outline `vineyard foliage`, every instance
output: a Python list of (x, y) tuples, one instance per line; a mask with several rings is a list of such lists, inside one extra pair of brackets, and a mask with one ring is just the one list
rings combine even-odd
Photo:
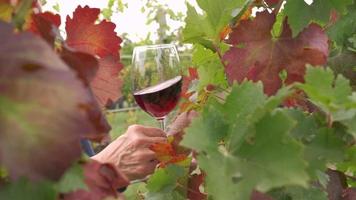
[[(182, 100), (179, 107), (181, 113), (170, 126), (168, 142), (151, 146), (161, 163), (146, 183), (130, 185), (124, 195), (129, 199), (168, 200), (202, 199), (221, 200), (352, 200), (356, 199), (356, 4), (353, 0), (317, 0), (307, 3), (301, 0), (196, 0), (200, 10), (188, 3), (183, 34), (185, 43), (193, 43), (192, 66), (187, 66), (183, 86)], [(77, 6), (72, 18), (68, 16), (65, 21), (66, 39), (61, 36), (58, 28), (62, 22), (59, 16), (48, 12), (41, 13), (39, 3), (30, 0), (14, 1), (2, 0), (0, 4), (0, 176), (0, 199), (90, 199), (121, 198), (116, 189), (129, 183), (113, 165), (94, 162), (82, 155), (79, 141), (84, 138), (100, 142), (111, 129), (101, 110), (120, 98), (122, 82), (119, 73), (122, 68), (119, 51), (122, 40), (114, 31), (115, 23), (100, 19), (100, 9)]]

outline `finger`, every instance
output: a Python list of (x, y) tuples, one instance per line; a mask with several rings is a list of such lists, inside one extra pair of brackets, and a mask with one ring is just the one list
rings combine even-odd
[(144, 135), (151, 137), (166, 137), (166, 133), (161, 129), (153, 127), (142, 126), (140, 130), (141, 130)]
[(136, 140), (138, 146), (148, 147), (149, 146), (156, 143), (163, 143), (167, 142), (167, 138), (163, 137), (140, 137), (140, 138)]
[(157, 166), (158, 162), (159, 161), (155, 160), (153, 161), (148, 163), (143, 167), (142, 167), (140, 171), (141, 171), (141, 173), (145, 176), (152, 174), (155, 170)]
[(136, 155), (140, 162), (141, 160), (144, 164), (144, 162), (148, 162), (148, 161), (156, 159), (156, 156), (154, 152), (147, 148), (144, 149), (139, 151), (138, 151)]

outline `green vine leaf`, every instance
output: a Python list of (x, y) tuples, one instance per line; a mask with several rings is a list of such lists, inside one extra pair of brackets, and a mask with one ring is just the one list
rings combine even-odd
[(321, 174), (326, 170), (328, 164), (332, 164), (341, 163), (345, 159), (344, 155), (346, 151), (346, 144), (343, 140), (343, 135), (338, 131), (334, 129), (323, 127), (319, 124), (317, 118), (317, 114), (308, 114), (298, 110), (290, 109), (292, 110), (284, 110), (285, 113), (299, 123), (295, 126), (291, 132), (293, 137), (299, 141), (299, 142), (304, 144), (304, 159), (308, 162), (308, 166), (307, 170), (310, 176), (314, 179), (319, 179)]
[(164, 168), (160, 168), (152, 175), (148, 181), (146, 188), (147, 188), (148, 192), (146, 195), (146, 199), (149, 200), (181, 200), (185, 199), (183, 194), (178, 193), (179, 190), (175, 190), (177, 186), (183, 187), (183, 190), (185, 186), (179, 185), (177, 184), (181, 184), (180, 181), (187, 173), (186, 169), (180, 166), (176, 165), (169, 165), (168, 167)]
[(236, 9), (240, 11), (244, 9), (240, 9), (245, 6), (245, 0), (222, 0), (218, 1), (212, 0), (198, 0), (197, 2), (199, 6), (204, 12), (204, 14), (199, 14), (194, 7), (188, 4), (187, 16), (185, 21), (187, 25), (186, 26), (183, 31), (184, 39), (187, 42), (196, 43), (201, 44), (207, 48), (214, 50), (214, 46), (215, 42), (219, 40), (219, 33), (225, 26), (229, 24), (230, 20), (233, 19), (233, 11)]
[(46, 182), (42, 182), (34, 183), (27, 180), (23, 178), (21, 178), (15, 182), (0, 188), (0, 195), (1, 199), (16, 200), (30, 199), (43, 200), (56, 200), (57, 198), (57, 193), (52, 183)]
[(309, 67), (306, 74), (305, 79), (306, 80), (305, 84), (300, 84), (299, 87), (305, 91), (309, 97), (312, 102), (323, 110), (327, 115), (329, 124), (334, 121), (338, 121), (342, 123), (349, 128), (349, 132), (356, 137), (356, 93), (352, 91), (349, 80), (340, 75), (335, 78), (332, 70), (328, 68), (324, 69), (320, 68), (315, 68)]
[(327, 200), (327, 194), (317, 188), (313, 187), (307, 189), (307, 188), (298, 187), (292, 186), (294, 187), (287, 187), (273, 191), (270, 193), (274, 198), (276, 200), (287, 200), (291, 199), (292, 200)]
[(240, 199), (248, 199), (250, 193), (253, 188), (265, 192), (273, 188), (285, 185), (294, 185), (307, 186), (307, 182), (309, 178), (305, 170), (306, 169), (306, 165), (302, 158), (302, 146), (289, 135), (289, 133), (294, 126), (296, 122), (280, 111), (277, 111), (270, 114), (268, 114), (256, 124), (255, 135), (252, 142), (246, 142), (241, 148), (239, 152), (240, 158), (239, 162), (234, 165), (239, 167), (237, 167), (242, 179), (238, 185), (237, 189)]
[(76, 164), (75, 164), (70, 168), (69, 168), (61, 178), (57, 184), (56, 186), (56, 190), (61, 193), (67, 193), (72, 192), (76, 190), (81, 189), (87, 190), (88, 188), (84, 181), (84, 171), (82, 167), (82, 165)]
[[(326, 24), (329, 21), (331, 12), (334, 9), (338, 11), (339, 13), (343, 14), (347, 11), (346, 8), (349, 5), (353, 3), (353, 0), (314, 0), (310, 6), (303, 0), (288, 0), (285, 6), (285, 13), (288, 17), (288, 21), (293, 33), (293, 38), (297, 35), (306, 27), (312, 22), (316, 22), (322, 25)], [(299, 12), (303, 10), (303, 13)]]
[(356, 16), (356, 4), (353, 5), (348, 8), (348, 13), (340, 18), (334, 25), (327, 30), (327, 32), (330, 38), (340, 46), (348, 46), (348, 38), (349, 38), (354, 34), (356, 34), (356, 20), (355, 22)]
[(245, 82), (240, 85), (235, 85), (226, 100), (223, 104), (213, 99), (208, 102), (201, 114), (192, 124), (187, 130), (182, 142), (182, 145), (195, 149), (200, 153), (198, 157), (198, 163), (201, 168), (206, 174), (206, 185), (207, 193), (215, 199), (249, 199), (252, 191), (256, 189), (263, 192), (267, 191), (275, 187), (279, 187), (288, 184), (293, 184), (306, 186), (309, 179), (306, 169), (306, 164), (303, 159), (303, 149), (300, 143), (290, 136), (290, 132), (297, 122), (279, 110), (274, 110), (288, 94), (288, 88), (275, 96), (268, 98), (264, 95), (261, 84), (257, 84), (250, 82)]

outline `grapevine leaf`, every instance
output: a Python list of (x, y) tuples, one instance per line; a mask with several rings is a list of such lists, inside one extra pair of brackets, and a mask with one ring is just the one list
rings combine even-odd
[(225, 76), (224, 69), (221, 63), (218, 59), (214, 59), (209, 62), (205, 63), (207, 64), (198, 68), (199, 80), (199, 82), (197, 88), (198, 91), (209, 85), (213, 85), (218, 86), (225, 88), (227, 84)]
[(160, 161), (159, 166), (160, 167), (165, 167), (170, 164), (175, 164), (179, 165), (179, 163), (183, 162), (187, 159), (188, 155), (185, 153), (179, 153), (175, 147), (172, 143), (173, 141), (173, 137), (170, 138), (172, 138), (171, 141), (169, 141), (165, 143), (158, 143), (154, 144), (149, 147), (155, 154), (158, 160)]
[(355, 93), (352, 93), (352, 90), (349, 84), (349, 80), (345, 79), (342, 75), (338, 75), (335, 80), (332, 70), (328, 68), (324, 69), (320, 69), (314, 68), (309, 67), (305, 76), (306, 82), (305, 84), (301, 84), (300, 87), (302, 89), (307, 93), (312, 102), (322, 109), (327, 115), (331, 115), (331, 123), (334, 121), (339, 121), (348, 127), (350, 133), (356, 136), (356, 128), (354, 124), (356, 123), (356, 102)]
[(66, 172), (61, 178), (59, 182), (58, 182), (56, 186), (56, 190), (61, 193), (67, 193), (72, 192), (79, 189), (83, 189), (85, 190), (88, 188), (87, 187), (84, 181), (84, 172), (82, 166), (78, 164), (74, 164), (71, 168), (69, 168)]
[(188, 75), (183, 77), (183, 81), (181, 91), (181, 97), (184, 98), (189, 99), (189, 98), (193, 93), (190, 89), (192, 83), (193, 85), (194, 81), (198, 79), (198, 73), (196, 68), (189, 67), (188, 70)]
[(262, 86), (261, 84), (255, 84), (251, 82), (245, 82), (242, 84), (233, 86), (232, 90), (230, 94), (227, 98), (223, 108), (229, 124), (232, 124), (229, 134), (229, 143), (228, 149), (233, 153), (239, 148), (251, 129), (251, 124), (259, 119), (254, 113), (264, 105), (266, 101), (266, 97), (263, 93)]
[(96, 75), (91, 82), (91, 87), (96, 98), (101, 106), (109, 106), (118, 99), (121, 95), (121, 89), (123, 82), (119, 77), (119, 73), (123, 66), (119, 61), (118, 57), (110, 56), (105, 57), (99, 60), (99, 67)]
[(283, 23), (285, 16), (284, 12), (283, 10), (279, 12), (276, 17), (276, 20), (271, 31), (273, 37), (276, 38), (280, 36), (282, 32), (283, 24)]
[(126, 199), (129, 199), (140, 200), (145, 198), (144, 195), (147, 192), (146, 183), (142, 182), (140, 183), (132, 184), (128, 187), (127, 188), (123, 194), (125, 195)]
[(33, 1), (19, 1), (15, 3), (8, 1), (9, 2), (13, 5), (17, 7), (15, 7), (15, 11), (12, 15), (12, 24), (14, 24), (15, 25), (17, 29), (22, 30), (24, 25), (25, 25), (27, 18), (32, 12), (32, 9), (30, 8), (37, 7), (37, 2)]
[(308, 171), (314, 179), (317, 175), (317, 171), (325, 171), (328, 163), (336, 163), (342, 161), (344, 158), (345, 149), (344, 148), (345, 144), (341, 138), (337, 137), (334, 130), (325, 128), (320, 128), (310, 143), (306, 145), (304, 153), (305, 160), (309, 163), (308, 167)]
[(246, 142), (241, 148), (239, 154), (241, 159), (236, 164), (241, 179), (236, 189), (240, 199), (247, 199), (249, 196), (254, 187), (260, 191), (267, 191), (275, 187), (291, 184), (303, 186), (306, 186), (308, 180), (308, 176), (305, 171), (306, 166), (302, 158), (302, 146), (288, 135), (296, 122), (278, 110), (272, 114), (268, 114), (259, 121), (256, 125), (256, 129), (254, 138), (252, 142)]
[(12, 180), (22, 176), (35, 180), (46, 178), (57, 181), (73, 161), (80, 157), (81, 151), (79, 141), (82, 137), (102, 138), (108, 130), (100, 130), (92, 123), (95, 118), (90, 114), (101, 113), (99, 107), (94, 106), (92, 98), (82, 83), (78, 80), (76, 76), (44, 41), (30, 33), (13, 33), (12, 28), (8, 25), (0, 23), (0, 69), (0, 118), (2, 130), (0, 134), (0, 165), (6, 167)]
[(120, 62), (120, 58), (119, 53), (121, 40), (114, 31), (115, 27), (115, 24), (104, 20), (99, 23), (95, 23), (101, 10), (87, 7), (81, 8), (83, 7), (78, 6), (73, 15), (73, 19), (67, 16), (66, 27), (67, 35), (66, 44), (70, 47), (76, 50), (96, 56), (99, 56), (99, 66), (97, 74), (90, 84), (94, 94), (101, 106), (107, 106), (118, 99), (121, 95), (120, 90), (122, 82), (119, 78), (119, 73), (122, 68), (122, 64)]
[(197, 87), (197, 91), (199, 91), (209, 85), (219, 86), (225, 88), (227, 85), (226, 79), (223, 66), (217, 54), (201, 45), (196, 45), (196, 46), (194, 50), (192, 60), (194, 65), (197, 69), (199, 78), (199, 81)]
[(57, 193), (54, 187), (51, 183), (47, 182), (42, 182), (34, 183), (23, 178), (22, 178), (13, 183), (12, 181), (12, 183), (5, 186), (1, 187), (0, 192), (0, 199), (17, 200), (29, 199), (44, 200), (56, 200), (57, 198)]
[(268, 196), (268, 195), (257, 191), (253, 191), (252, 195), (251, 196), (251, 200), (273, 200), (272, 197)]
[(229, 23), (233, 16), (233, 10), (241, 8), (245, 4), (245, 0), (224, 0), (220, 1), (208, 0), (197, 0), (197, 3), (201, 9), (205, 11), (205, 20), (207, 20), (209, 24), (213, 31), (211, 35), (207, 34), (210, 38), (214, 38), (219, 35), (218, 34), (223, 28), (223, 27)]
[(340, 53), (328, 59), (328, 64), (333, 71), (338, 74), (341, 74), (350, 80), (351, 84), (352, 85), (354, 90), (356, 89), (356, 72), (355, 68), (356, 64), (356, 53), (351, 52), (346, 50), (345, 50)]
[(189, 179), (188, 188), (188, 192), (187, 197), (188, 199), (197, 200), (203, 200), (207, 199), (207, 195), (202, 193), (200, 190), (200, 187), (204, 184), (205, 174), (203, 173), (199, 173), (201, 174), (196, 174), (192, 175)]
[(306, 114), (301, 111), (297, 110), (285, 110), (284, 112), (290, 117), (299, 123), (291, 131), (292, 136), (305, 145), (304, 150), (304, 159), (308, 162), (308, 166), (307, 170), (309, 174), (312, 178), (317, 178), (320, 172), (325, 171), (328, 163), (337, 163), (343, 161), (345, 152), (345, 144), (340, 136), (337, 135), (334, 129), (323, 128), (319, 128), (316, 119), (315, 114)]
[(193, 110), (190, 111), (181, 113), (182, 114), (179, 114), (172, 124), (169, 125), (168, 130), (168, 135), (172, 135), (174, 137), (173, 144), (175, 147), (178, 146), (181, 141), (186, 128), (189, 127), (193, 119), (197, 117), (199, 115)]
[(356, 33), (356, 21), (354, 20), (356, 17), (356, 4), (353, 5), (348, 8), (348, 13), (340, 18), (333, 26), (328, 29), (328, 33), (329, 37), (339, 45), (343, 46), (347, 46), (347, 39)]
[(175, 165), (169, 165), (168, 167), (163, 169), (163, 168), (157, 170), (150, 178), (147, 184), (147, 189), (151, 192), (159, 192), (166, 189), (166, 190), (170, 191), (174, 189), (176, 185), (176, 182), (179, 176), (183, 176), (184, 172), (183, 168)]
[(327, 170), (327, 173), (329, 177), (329, 181), (327, 187), (328, 199), (331, 200), (335, 200), (342, 199), (343, 191), (343, 190), (347, 188), (347, 180), (344, 174), (341, 172), (334, 170), (329, 170), (331, 169)]
[(73, 19), (67, 16), (66, 23), (66, 29), (67, 35), (66, 44), (71, 47), (77, 50), (85, 52), (90, 54), (99, 56), (101, 58), (105, 57), (109, 55), (117, 55), (120, 49), (120, 44), (122, 40), (118, 37), (114, 31), (116, 25), (107, 21), (101, 21), (100, 23), (96, 23), (100, 10), (96, 8), (90, 8), (87, 6), (84, 7), (78, 6), (73, 14)]
[[(213, 100), (212, 99), (212, 103), (208, 104), (204, 109), (201, 115), (197, 118), (193, 120), (191, 126), (187, 128), (186, 134), (185, 134), (181, 143), (182, 145), (193, 149), (198, 151), (215, 150), (217, 149), (217, 144), (226, 136), (228, 129), (227, 123), (221, 111), (221, 104)], [(203, 139), (196, 139), (198, 138), (205, 138)]]
[[(286, 184), (293, 184), (305, 186), (308, 177), (305, 171), (306, 167), (302, 157), (303, 152), (301, 146), (289, 134), (295, 123), (291, 118), (279, 111), (272, 114), (269, 113), (288, 93), (284, 92), (267, 100), (262, 91), (262, 86), (247, 82), (240, 86), (236, 86), (228, 97), (225, 104), (221, 104), (211, 100), (205, 107), (200, 117), (194, 120), (184, 137), (182, 144), (189, 147), (197, 150), (199, 154), (198, 159), (199, 166), (206, 172), (206, 185), (207, 193), (215, 199), (249, 199), (254, 187), (260, 191), (267, 191), (272, 188), (282, 186)], [(239, 119), (241, 122), (240, 127), (245, 128), (244, 132), (247, 132), (237, 140), (241, 143), (240, 148), (236, 148), (233, 153), (227, 145), (231, 142), (228, 134), (236, 134), (240, 131), (237, 127), (233, 128)], [(230, 144), (231, 148), (236, 144)], [(279, 169), (283, 165), (283, 170)], [(245, 117), (250, 120), (244, 120)], [(251, 106), (248, 104), (252, 102)]]
[(215, 59), (216, 55), (213, 51), (207, 48), (204, 48), (204, 46), (197, 44), (195, 46), (194, 44), (194, 49), (192, 57), (192, 61), (195, 67), (196, 66), (200, 66), (205, 64), (211, 60)]
[(279, 3), (280, 0), (264, 0), (267, 4), (267, 5), (271, 7), (272, 6), (277, 5), (275, 4)]
[(303, 141), (310, 142), (317, 132), (318, 131), (318, 127), (317, 122), (315, 118), (312, 114), (309, 115), (299, 110), (295, 109), (287, 109), (289, 110), (284, 110), (287, 115), (299, 123), (292, 129), (291, 134), (293, 137), (300, 141)]
[[(338, 11), (343, 14), (346, 12), (346, 7), (354, 1), (352, 0), (314, 0), (312, 4), (308, 5), (305, 1), (301, 0), (288, 0), (285, 6), (285, 12), (288, 17), (288, 21), (293, 33), (293, 37), (297, 35), (306, 27), (308, 26), (310, 22), (317, 22), (321, 24), (324, 24), (328, 22), (330, 18), (331, 11), (334, 9)], [(303, 10), (303, 14), (300, 13), (301, 10)]]
[(213, 45), (211, 41), (205, 38), (207, 35), (207, 33), (213, 32), (212, 28), (210, 27), (208, 23), (204, 18), (204, 16), (198, 14), (195, 8), (189, 4), (187, 4), (187, 16), (185, 20), (186, 25), (183, 31), (184, 40), (187, 42), (195, 43), (199, 43), (208, 48), (213, 50), (214, 49)]
[(82, 80), (85, 85), (89, 85), (92, 80), (94, 79), (96, 74), (98, 70), (98, 65), (99, 65), (98, 61), (95, 57), (90, 54), (85, 53), (73, 50), (69, 48), (63, 47), (63, 48), (60, 54), (62, 59), (64, 60), (69, 67), (77, 72), (78, 77)]
[(321, 101), (317, 105), (321, 104), (322, 108), (327, 112), (328, 108), (323, 106), (324, 104), (330, 108), (332, 106), (331, 103), (341, 104), (349, 101), (349, 95), (351, 95), (352, 90), (349, 84), (349, 80), (348, 80), (343, 77), (339, 75), (335, 81), (335, 86), (334, 83), (334, 76), (333, 72), (329, 68), (323, 69), (316, 69), (309, 67), (305, 76), (306, 82), (302, 87), (307, 93), (309, 97), (313, 100)]
[(275, 15), (266, 11), (258, 14), (254, 20), (244, 20), (236, 27), (230, 35), (228, 42), (233, 45), (228, 52), (226, 52), (223, 58), (227, 63), (225, 70), (230, 83), (236, 80), (241, 83), (245, 78), (255, 81), (261, 80), (264, 85), (264, 92), (269, 95), (275, 94), (278, 89), (282, 86), (282, 81), (279, 75), (281, 71), (286, 70), (287, 74), (287, 78), (283, 83), (290, 84), (296, 81), (303, 81), (303, 77), (305, 72), (305, 64), (309, 63), (313, 64), (325, 64), (328, 56), (328, 47), (327, 38), (320, 27), (314, 24), (311, 25), (302, 32), (294, 39), (291, 36), (291, 32), (285, 20), (281, 35), (277, 38), (272, 38), (271, 30), (275, 21)]
[(212, 196), (215, 200), (237, 199), (237, 195), (236, 186), (233, 181), (233, 169), (236, 168), (236, 165), (231, 165), (231, 158), (224, 156), (219, 153), (214, 153), (210, 152), (209, 156), (205, 156), (201, 155), (198, 156), (198, 162), (200, 167), (206, 172), (205, 182), (206, 188), (205, 186), (205, 191), (208, 195), (208, 200)]
[(91, 200), (99, 200), (104, 199), (108, 197), (117, 197), (117, 192), (116, 190), (120, 188), (125, 187), (129, 184), (128, 179), (116, 169), (116, 167), (110, 164), (102, 164), (96, 161), (92, 160), (84, 164), (84, 170), (85, 182), (88, 188), (89, 189), (80, 189), (70, 193), (63, 194), (63, 200), (76, 200), (80, 199)]
[(289, 199), (296, 200), (322, 200), (327, 200), (327, 194), (321, 190), (317, 188), (313, 187), (305, 188), (293, 186), (289, 186), (291, 187), (287, 187), (270, 192), (271, 196), (276, 200), (285, 200)]
[(214, 50), (213, 41), (219, 40), (219, 34), (222, 29), (228, 24), (233, 17), (233, 12), (235, 9), (239, 9), (244, 6), (245, 0), (224, 0), (220, 1), (208, 0), (198, 0), (197, 2), (200, 8), (204, 11), (203, 15), (197, 13), (196, 9), (192, 6), (188, 4), (187, 5), (188, 8), (187, 15), (185, 22), (187, 24), (183, 31), (184, 39), (188, 42), (197, 43), (201, 44), (207, 48)]
[(149, 179), (146, 187), (149, 191), (146, 197), (147, 199), (154, 200), (174, 200), (185, 199), (178, 192), (174, 190), (177, 186), (177, 184), (180, 178), (184, 176), (186, 173), (184, 168), (176, 165), (170, 165), (167, 167), (158, 169)]
[(352, 200), (356, 199), (356, 188), (348, 188), (344, 191), (343, 196), (344, 200)]
[(186, 199), (183, 195), (176, 191), (173, 191), (168, 193), (164, 192), (155, 193), (153, 194), (149, 193), (146, 197), (145, 199), (148, 200), (186, 200)]
[(10, 3), (11, 2), (4, 1), (0, 1), (0, 20), (7, 22), (10, 22), (14, 8)]
[(61, 23), (60, 15), (51, 13), (49, 12), (46, 12), (42, 13), (32, 14), (29, 29), (32, 32), (40, 36), (45, 40), (52, 46), (54, 46), (54, 43), (56, 38), (59, 34), (59, 29), (58, 29)]
[(338, 170), (345, 171), (349, 172), (355, 175), (356, 173), (356, 146), (352, 146), (346, 150), (345, 158), (344, 162), (338, 164), (337, 167)]

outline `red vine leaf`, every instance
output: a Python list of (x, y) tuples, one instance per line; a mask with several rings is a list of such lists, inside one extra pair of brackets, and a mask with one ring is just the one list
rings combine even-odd
[(69, 67), (75, 71), (80, 79), (82, 80), (85, 85), (89, 85), (90, 83), (94, 78), (97, 72), (99, 66), (99, 62), (98, 61), (95, 57), (90, 54), (73, 50), (64, 46), (62, 51), (60, 55), (63, 60), (67, 63)]
[(280, 0), (264, 0), (267, 5), (269, 6), (273, 6), (279, 3)]
[(232, 27), (234, 27), (238, 25), (240, 21), (245, 20), (249, 18), (250, 18), (250, 17), (252, 13), (253, 6), (250, 6), (242, 15), (238, 20), (234, 22), (235, 23), (231, 25), (229, 24), (227, 25), (220, 31), (219, 36), (220, 40), (225, 40), (228, 35), (232, 32)]
[(42, 13), (32, 14), (30, 21), (29, 30), (34, 33), (40, 36), (45, 40), (51, 45), (53, 46), (55, 41), (55, 39), (59, 33), (58, 29), (61, 23), (60, 15), (51, 13), (49, 12), (46, 12)]
[(189, 126), (193, 118), (194, 118), (198, 115), (194, 110), (189, 112), (185, 112), (180, 114), (169, 127), (169, 133), (168, 142), (164, 143), (159, 143), (151, 145), (150, 149), (155, 152), (157, 158), (160, 162), (160, 167), (164, 167), (169, 164), (178, 163), (182, 162), (182, 161), (186, 160), (190, 152), (190, 150), (183, 147), (179, 145), (179, 144), (182, 139), (184, 133), (184, 129)]
[(123, 82), (119, 78), (119, 73), (124, 66), (119, 62), (119, 58), (111, 56), (107, 56), (99, 60), (99, 67), (96, 75), (91, 82), (91, 87), (96, 98), (101, 106), (109, 106), (121, 96), (121, 89)]
[(271, 30), (275, 21), (275, 15), (265, 12), (257, 13), (256, 19), (242, 20), (229, 36), (228, 43), (233, 45), (228, 52), (226, 52), (223, 58), (227, 65), (225, 70), (230, 83), (234, 81), (242, 82), (245, 78), (255, 81), (262, 81), (264, 85), (264, 90), (266, 94), (271, 95), (275, 94), (282, 85), (282, 80), (279, 75), (284, 69), (287, 73), (287, 77), (284, 83), (290, 84), (296, 81), (304, 82), (305, 66), (308, 63), (314, 65), (322, 65), (326, 63), (328, 54), (328, 38), (320, 27), (315, 24), (311, 24), (295, 38), (292, 37), (292, 32), (285, 20), (281, 35), (277, 38), (272, 38)]
[(192, 81), (199, 79), (197, 69), (192, 67), (189, 67), (188, 70), (188, 75), (183, 77), (183, 82), (181, 92), (181, 97), (184, 98), (189, 99), (189, 98), (192, 94), (192, 92), (189, 92), (189, 88), (192, 83)]
[(328, 194), (328, 199), (331, 200), (337, 200), (342, 199), (344, 189), (348, 188), (347, 187), (347, 179), (345, 175), (342, 172), (335, 170), (328, 169), (327, 172), (328, 177), (329, 175), (329, 181), (327, 185), (327, 189), (326, 191)]
[(283, 101), (282, 105), (288, 108), (299, 108), (310, 113), (314, 112), (317, 109), (315, 105), (310, 102), (307, 98), (307, 96), (304, 91), (300, 90), (297, 90), (295, 91)]
[(158, 166), (163, 168), (170, 164), (173, 164), (181, 162), (187, 159), (188, 155), (187, 153), (181, 153), (173, 146), (172, 142), (169, 142), (165, 143), (158, 143), (154, 144), (149, 147), (151, 150), (155, 152), (156, 156), (159, 161), (160, 162)]
[(356, 198), (356, 188), (348, 188), (344, 190), (343, 195), (343, 200), (355, 200)]
[(273, 200), (273, 198), (263, 193), (259, 192), (255, 190), (252, 192), (251, 199), (252, 200)]
[(71, 47), (77, 50), (101, 57), (102, 58), (109, 55), (118, 55), (120, 48), (120, 43), (123, 41), (116, 35), (115, 28), (115, 24), (104, 20), (99, 23), (96, 22), (100, 13), (100, 9), (94, 8), (90, 8), (87, 6), (84, 7), (78, 6), (73, 14), (73, 19), (67, 16), (66, 23), (66, 28), (67, 35), (66, 44)]
[(84, 165), (84, 170), (85, 182), (88, 187), (88, 190), (81, 189), (72, 193), (63, 195), (63, 198), (60, 200), (101, 200), (110, 197), (118, 197), (117, 189), (125, 187), (130, 184), (129, 183), (128, 179), (121, 173), (111, 164), (102, 164), (96, 161), (92, 160)]
[[(68, 67), (55, 53), (46, 42), (30, 33), (14, 33), (11, 26), (0, 22), (0, 78), (0, 120), (1, 124), (0, 141), (0, 165), (8, 169), (11, 180), (24, 176), (32, 180), (49, 179), (58, 180), (68, 167), (81, 156), (81, 151), (79, 140), (83, 137), (87, 137), (101, 139), (107, 131), (107, 127), (101, 126), (101, 131), (94, 122), (100, 112), (99, 107), (95, 105), (92, 97), (82, 83)], [(97, 114), (91, 116), (91, 112)]]
[(191, 200), (203, 200), (207, 199), (207, 195), (201, 192), (200, 190), (200, 186), (204, 184), (205, 178), (205, 174), (203, 173), (199, 174), (196, 174), (192, 175), (189, 179), (188, 185), (188, 189), (187, 198)]
[(119, 54), (121, 39), (117, 35), (115, 31), (115, 24), (104, 20), (96, 24), (100, 10), (95, 8), (89, 8), (88, 6), (82, 7), (78, 6), (78, 7), (73, 14), (73, 18), (67, 16), (66, 25), (67, 37), (66, 44), (73, 49), (99, 57), (99, 66), (97, 74), (90, 84), (93, 90), (93, 92), (98, 101), (101, 106), (106, 106), (112, 102), (116, 101), (121, 95), (120, 90), (122, 82), (119, 78), (119, 73), (122, 68), (122, 64), (120, 62), (120, 58)]

